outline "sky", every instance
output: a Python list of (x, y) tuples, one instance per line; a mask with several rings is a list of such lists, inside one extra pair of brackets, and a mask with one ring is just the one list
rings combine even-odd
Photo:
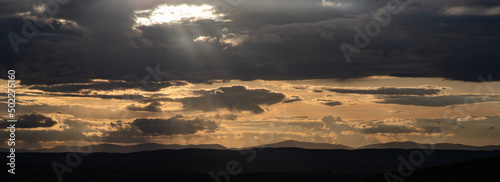
[[(500, 145), (500, 82), (498, 57), (500, 36), (500, 2), (491, 0), (231, 0), (18, 0), (0, 2), (0, 84), (7, 85), (7, 70), (15, 69), (18, 82), (16, 89), (17, 148), (37, 149), (65, 145), (108, 143), (123, 145), (146, 143), (179, 144), (219, 144), (233, 148), (254, 146), (286, 140), (339, 144), (355, 147), (376, 143), (411, 141), (424, 142), (436, 135), (447, 136), (440, 143), (457, 143), (476, 146)], [(0, 139), (7, 140), (8, 130), (1, 130)], [(7, 110), (7, 100), (3, 99), (0, 108)], [(0, 126), (7, 127), (4, 116)]]

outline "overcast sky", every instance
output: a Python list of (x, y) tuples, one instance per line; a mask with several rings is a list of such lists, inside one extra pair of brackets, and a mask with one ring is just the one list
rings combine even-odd
[[(227, 0), (53, 0), (43, 1), (27, 0), (0, 1), (0, 73), (5, 76), (8, 69), (15, 69), (18, 81), (16, 113), (20, 121), (18, 135), (20, 148), (38, 148), (59, 145), (73, 145), (89, 137), (103, 136), (103, 143), (130, 144), (154, 142), (168, 144), (206, 144), (217, 143), (229, 147), (249, 146), (286, 140), (343, 144), (354, 147), (375, 143), (397, 141), (422, 141), (438, 134), (448, 136), (444, 142), (472, 145), (500, 145), (500, 82), (498, 55), (500, 48), (500, 1), (490, 0)], [(6, 131), (1, 131), (0, 139), (8, 136)], [(1, 84), (7, 84), (6, 77), (2, 76)], [(2, 101), (1, 108), (6, 109), (6, 102)], [(257, 138), (257, 143), (247, 142)], [(2, 127), (7, 124), (0, 121)]]

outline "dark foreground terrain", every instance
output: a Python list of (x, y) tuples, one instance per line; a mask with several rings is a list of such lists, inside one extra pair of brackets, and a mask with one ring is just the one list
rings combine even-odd
[[(278, 181), (288, 182), (381, 181), (386, 181), (387, 174), (391, 172), (391, 181), (482, 181), (491, 177), (498, 179), (500, 172), (500, 151), (473, 151), (451, 150), (437, 150), (429, 155), (421, 155), (425, 158), (414, 155), (417, 150), (389, 149), (333, 150), (320, 150), (289, 148), (267, 148), (262, 150), (252, 149), (242, 151), (228, 150), (198, 149), (166, 150), (140, 152), (124, 154), (120, 153), (93, 153), (85, 156), (66, 153), (16, 153), (16, 175), (7, 174), (8, 165), (2, 164), (1, 181), (12, 182), (55, 182), (59, 181), (52, 165), (57, 163), (58, 171), (67, 171), (61, 174), (63, 181), (72, 182), (101, 182), (155, 181), (176, 182), (213, 182), (217, 181), (230, 182), (255, 182)], [(412, 175), (405, 176), (397, 171), (401, 165), (404, 173)], [(0, 153), (4, 157), (8, 153)], [(410, 155), (415, 158), (409, 160)]]

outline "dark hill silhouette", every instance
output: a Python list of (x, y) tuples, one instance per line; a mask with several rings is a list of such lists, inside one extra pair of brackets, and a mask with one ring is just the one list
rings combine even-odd
[(343, 149), (348, 150), (353, 148), (343, 145), (336, 144), (322, 143), (317, 143), (303, 142), (292, 140), (288, 140), (280, 142), (264, 145), (261, 147), (270, 148), (293, 148), (312, 149), (333, 149), (331, 150), (338, 149)]
[[(492, 179), (498, 179), (498, 173), (500, 170), (500, 157), (491, 157), (487, 158), (478, 159), (455, 163), (431, 167), (420, 169), (415, 170), (411, 175), (405, 178), (405, 182), (415, 182), (422, 181), (431, 182), (454, 181), (489, 181)], [(384, 175), (385, 171), (376, 175), (366, 182), (387, 182)], [(398, 174), (398, 171), (388, 171), (394, 174)]]
[[(366, 149), (419, 149), (422, 145), (429, 149), (429, 144), (420, 144), (413, 142), (396, 142), (373, 144), (368, 145), (357, 148), (353, 148), (348, 146), (337, 144), (304, 142), (292, 140), (288, 140), (264, 145), (257, 147), (266, 148), (291, 148), (314, 149), (320, 149), (335, 150), (339, 149), (343, 150)], [(169, 149), (177, 150), (182, 149), (213, 149), (220, 150), (229, 149), (224, 146), (217, 144), (184, 145), (178, 145), (176, 144), (168, 145), (153, 143), (147, 143), (145, 144), (141, 144), (129, 146), (116, 145), (112, 144), (106, 144), (92, 145), (91, 148), (93, 153), (99, 152), (118, 153), (128, 153), (145, 151), (149, 151)], [(435, 149), (440, 150), (469, 150), (473, 151), (482, 150), (488, 151), (495, 150), (500, 150), (500, 145), (478, 146), (472, 146), (460, 144), (441, 143), (434, 145)], [(58, 146), (53, 148), (32, 150), (16, 149), (16, 152), (22, 153), (23, 152), (54, 153), (68, 152), (67, 146)], [(8, 149), (0, 148), (0, 152), (8, 152)], [(233, 151), (238, 149), (232, 148)], [(71, 148), (75, 148), (73, 145)], [(87, 147), (84, 148), (86, 151)]]
[[(268, 148), (291, 148), (314, 149), (320, 149), (335, 150), (340, 149), (344, 150), (365, 149), (419, 149), (422, 145), (429, 149), (429, 144), (420, 144), (413, 142), (395, 142), (372, 144), (357, 148), (353, 148), (348, 146), (337, 144), (304, 142), (292, 140), (287, 140), (279, 142), (263, 145), (257, 147)], [(141, 144), (129, 146), (116, 145), (112, 144), (107, 144), (91, 145), (92, 152), (125, 153), (171, 149), (175, 150), (184, 149), (213, 149), (220, 150), (229, 149), (224, 146), (217, 144), (184, 145), (178, 145), (176, 144), (168, 145), (153, 143), (148, 143), (144, 144)], [(435, 149), (440, 150), (469, 150), (473, 151), (482, 150), (488, 151), (495, 150), (500, 150), (500, 145), (478, 146), (472, 146), (460, 144), (441, 143), (434, 145)], [(53, 153), (68, 152), (67, 146), (58, 146), (53, 148), (32, 150), (16, 149), (16, 152), (22, 153), (23, 152)], [(8, 152), (8, 149), (0, 148), (0, 152)], [(233, 151), (238, 149), (232, 148)], [(88, 149), (85, 146), (84, 150)], [(75, 148), (73, 145), (71, 148)]]
[[(71, 168), (75, 171), (64, 175), (65, 181), (77, 182), (82, 181), (112, 181), (122, 182), (142, 180), (140, 181), (215, 181), (208, 175), (210, 171), (215, 173), (226, 170), (229, 161), (236, 161), (241, 169), (241, 175), (231, 176), (230, 182), (270, 181), (286, 181), (295, 182), (312, 181), (316, 182), (327, 181), (357, 181), (362, 177), (366, 178), (388, 169), (396, 169), (400, 163), (398, 156), (408, 156), (413, 150), (391, 149), (332, 150), (305, 149), (295, 148), (266, 148), (261, 150), (257, 149), (238, 150), (190, 149), (149, 151), (129, 153), (93, 153), (86, 156), (81, 156), (81, 164)], [(68, 153), (16, 153), (16, 175), (3, 175), (2, 180), (19, 182), (24, 181), (58, 181), (51, 165), (54, 161), (67, 165)], [(449, 150), (437, 150), (430, 156), (426, 157), (425, 162), (419, 167), (424, 168), (460, 162), (488, 157), (500, 157), (500, 151), (471, 151)], [(253, 153), (256, 157), (249, 161), (248, 160)], [(0, 156), (7, 156), (9, 153), (0, 153)]]
[[(372, 144), (357, 148), (359, 149), (419, 149), (420, 144), (413, 142), (388, 142), (390, 143)], [(487, 146), (472, 146), (460, 144), (444, 143), (434, 144), (435, 149), (442, 150), (500, 150), (500, 146), (491, 145)], [(427, 148), (429, 148), (429, 144), (422, 144)]]

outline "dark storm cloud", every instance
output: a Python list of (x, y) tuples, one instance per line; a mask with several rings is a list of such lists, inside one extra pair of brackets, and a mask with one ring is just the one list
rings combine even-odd
[(177, 116), (167, 119), (136, 119), (129, 125), (132, 127), (132, 131), (135, 127), (139, 132), (136, 134), (147, 136), (151, 135), (155, 136), (160, 135), (181, 135), (194, 134), (200, 131), (207, 132), (213, 132), (220, 127), (216, 122), (202, 119), (198, 118), (190, 120), (185, 118), (182, 116)]
[(198, 97), (189, 97), (175, 100), (182, 103), (185, 108), (189, 109), (205, 111), (214, 111), (218, 109), (227, 109), (231, 111), (249, 111), (253, 113), (258, 114), (264, 112), (260, 105), (270, 105), (278, 103), (282, 101), (285, 97), (285, 95), (281, 93), (276, 93), (269, 90), (263, 89), (248, 89), (243, 86), (234, 86), (230, 87), (221, 87), (217, 89), (205, 91), (206, 90), (198, 91), (194, 93), (202, 95)]
[(137, 119), (132, 122), (132, 125), (136, 126), (142, 131), (144, 135), (175, 135), (179, 134), (183, 135), (190, 134), (194, 134), (199, 131), (212, 132), (219, 128), (218, 124), (212, 121), (197, 118), (193, 120), (187, 120), (180, 117), (173, 117), (169, 119)]
[(51, 127), (57, 124), (57, 122), (52, 119), (41, 114), (33, 113), (31, 114), (18, 116), (17, 122), (15, 123), (8, 123), (4, 118), (0, 123), (0, 127), (4, 128), (9, 126), (11, 124), (15, 124), (16, 129), (17, 128), (46, 128)]
[(382, 88), (372, 89), (352, 89), (332, 88), (328, 88), (324, 89), (324, 90), (337, 93), (341, 93), (360, 94), (375, 94), (394, 95), (417, 95), (421, 96), (426, 95), (434, 95), (439, 93), (443, 91), (445, 89), (429, 88), (398, 88), (384, 87), (380, 87)]
[[(122, 90), (129, 89), (139, 89), (149, 91), (157, 91), (164, 88), (175, 86), (183, 86), (187, 84), (186, 82), (178, 81), (170, 81), (159, 83), (154, 83), (158, 86), (150, 90), (144, 88), (144, 82), (137, 82), (115, 81), (111, 81), (109, 82), (95, 82), (83, 84), (67, 84), (53, 85), (49, 86), (41, 85), (31, 86), (30, 89), (36, 89), (48, 92), (57, 92), (70, 93), (86, 91), (95, 91), (93, 90), (102, 91)], [(147, 85), (151, 85), (152, 83), (146, 83)]]
[(127, 106), (126, 109), (132, 111), (139, 111), (156, 112), (161, 112), (161, 107), (160, 109), (161, 103), (157, 102), (153, 102), (146, 106), (137, 106), (134, 104)]
[(113, 130), (105, 134), (104, 141), (124, 143), (145, 142), (149, 136), (161, 136), (186, 135), (195, 134), (199, 132), (210, 133), (220, 128), (219, 124), (213, 121), (199, 118), (191, 119), (179, 115), (169, 118), (158, 118), (154, 119), (138, 118), (131, 123), (123, 123), (120, 121), (110, 122), (111, 130)]
[[(478, 76), (496, 72), (500, 64), (497, 60), (500, 37), (498, 20), (499, 16), (492, 8), (500, 6), (498, 1), (482, 0), (478, 1), (458, 0), (433, 1), (429, 0), (413, 0), (401, 1), (406, 8), (402, 13), (392, 16), (389, 25), (381, 28), (380, 36), (370, 37), (370, 44), (359, 54), (353, 54), (351, 64), (347, 63), (339, 47), (340, 42), (352, 43), (356, 33), (353, 29), (356, 25), (363, 30), (372, 19), (367, 15), (371, 10), (380, 11), (389, 0), (376, 0), (330, 1), (344, 3), (345, 7), (322, 7), (321, 0), (301, 1), (262, 0), (244, 1), (235, 8), (224, 12), (230, 22), (199, 21), (186, 24), (135, 27), (134, 11), (153, 8), (166, 1), (152, 0), (144, 1), (122, 0), (73, 0), (61, 7), (55, 18), (67, 20), (54, 22), (39, 30), (39, 35), (20, 46), (21, 52), (15, 55), (6, 36), (11, 31), (20, 35), (24, 22), (15, 13), (32, 11), (32, 1), (15, 1), (1, 2), (0, 21), (4, 26), (0, 28), (0, 58), (5, 68), (15, 65), (24, 84), (87, 83), (96, 78), (139, 82), (148, 72), (143, 69), (147, 66), (161, 64), (162, 70), (170, 72), (172, 76), (165, 80), (187, 80), (191, 82), (207, 82), (212, 79), (271, 80), (325, 78), (337, 78), (344, 79), (378, 75), (410, 77), (441, 77), (449, 79), (476, 81)], [(192, 42), (198, 36), (224, 37), (221, 33), (222, 28), (229, 28), (225, 36), (232, 33), (243, 42), (235, 46), (221, 45), (220, 41), (209, 43)], [(171, 4), (185, 3), (190, 4), (213, 4), (208, 0), (167, 1)], [(465, 7), (466, 11), (450, 14), (451, 9)], [(500, 76), (492, 79), (499, 80)]]
[(443, 96), (389, 96), (381, 97), (382, 101), (378, 101), (377, 103), (389, 104), (410, 105), (420, 106), (437, 107), (443, 107), (453, 105), (469, 104), (474, 103), (491, 102), (500, 101), (500, 96), (492, 96), (470, 95), (445, 95)]
[(1, 1), (0, 2), (0, 15), (7, 15), (12, 14), (23, 11), (30, 6), (33, 1), (24, 1), (26, 0), (12, 1), (3, 0)]
[(146, 99), (147, 98), (141, 95), (132, 95), (128, 94), (118, 95), (112, 95), (94, 94), (87, 94), (83, 93), (85, 94), (50, 94), (50, 96), (59, 97), (88, 97), (92, 98), (109, 99), (114, 99), (129, 100), (133, 100), (142, 101)]

